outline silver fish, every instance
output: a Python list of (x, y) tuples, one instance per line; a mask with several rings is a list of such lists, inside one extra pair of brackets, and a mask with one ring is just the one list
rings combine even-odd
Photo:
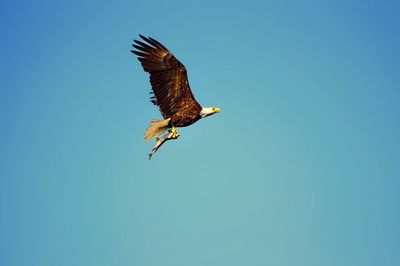
[(169, 131), (169, 133), (160, 138), (155, 139), (157, 140), (157, 141), (155, 146), (152, 151), (149, 155), (149, 161), (151, 158), (164, 143), (169, 140), (174, 139), (176, 139), (181, 135), (177, 134), (173, 135), (175, 134), (173, 132)]

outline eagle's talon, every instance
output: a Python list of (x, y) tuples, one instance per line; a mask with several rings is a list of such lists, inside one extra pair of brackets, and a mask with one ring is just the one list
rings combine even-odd
[(175, 127), (172, 127), (170, 131), (171, 134), (172, 132), (172, 138), (177, 139), (180, 135), (180, 134), (176, 129)]

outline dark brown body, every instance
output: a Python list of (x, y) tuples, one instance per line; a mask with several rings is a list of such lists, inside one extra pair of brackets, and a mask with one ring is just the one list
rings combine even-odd
[(185, 112), (185, 110), (182, 111), (175, 114), (171, 117), (171, 126), (180, 127), (185, 127), (190, 125), (194, 123), (200, 119), (201, 118), (200, 113), (199, 115), (201, 108), (199, 111), (191, 109), (190, 109)]

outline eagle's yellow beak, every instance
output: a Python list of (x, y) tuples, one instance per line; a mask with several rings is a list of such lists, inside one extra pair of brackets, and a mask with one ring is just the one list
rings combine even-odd
[(213, 110), (216, 114), (217, 113), (221, 112), (221, 109), (217, 107), (213, 108)]

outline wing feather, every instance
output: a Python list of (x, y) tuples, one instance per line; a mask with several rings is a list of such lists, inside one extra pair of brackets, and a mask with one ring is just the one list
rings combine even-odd
[(141, 63), (144, 70), (150, 74), (150, 81), (154, 94), (150, 101), (159, 106), (161, 112), (165, 119), (170, 117), (184, 108), (198, 109), (200, 111), (201, 107), (195, 99), (191, 91), (188, 80), (186, 69), (182, 63), (178, 61), (166, 47), (156, 40), (150, 37), (139, 35), (143, 41), (138, 40), (134, 40), (135, 44), (131, 45), (137, 50), (132, 50), (131, 52), (138, 56), (138, 59)]

